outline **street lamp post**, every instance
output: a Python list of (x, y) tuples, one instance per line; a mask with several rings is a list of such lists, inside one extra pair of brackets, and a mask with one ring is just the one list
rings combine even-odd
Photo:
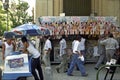
[(7, 12), (7, 22), (6, 27), (6, 31), (8, 31), (8, 12), (9, 4), (9, 0), (4, 0), (3, 5), (4, 8)]

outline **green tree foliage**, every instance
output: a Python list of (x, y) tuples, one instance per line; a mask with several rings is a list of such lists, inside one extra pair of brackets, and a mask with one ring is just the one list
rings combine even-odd
[(6, 29), (6, 12), (7, 11), (3, 10), (3, 5), (1, 1), (0, 2), (0, 37)]
[(12, 3), (11, 7), (9, 11), (10, 17), (10, 21), (12, 22), (11, 27), (13, 28), (20, 25), (28, 22), (30, 16), (28, 16), (27, 10), (29, 7), (28, 3), (27, 2), (23, 2), (19, 0), (19, 4), (17, 4), (13, 2)]
[[(13, 28), (20, 25), (28, 22), (32, 22), (32, 16), (29, 16), (27, 12), (27, 10), (29, 7), (28, 3), (26, 2), (24, 2), (20, 0), (17, 1), (20, 3), (16, 3), (17, 0), (12, 0), (12, 2), (8, 9), (9, 10), (4, 10), (3, 5), (3, 4), (0, 0), (0, 36), (3, 35), (4, 31), (9, 30), (12, 28)], [(8, 18), (8, 27), (7, 24), (7, 16)], [(8, 12), (8, 17), (7, 15)]]

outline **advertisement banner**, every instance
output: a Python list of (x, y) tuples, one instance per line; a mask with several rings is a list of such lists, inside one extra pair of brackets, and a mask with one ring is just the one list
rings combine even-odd
[(65, 34), (66, 35), (74, 35), (78, 34), (87, 35), (95, 35), (108, 34), (109, 32), (114, 33), (118, 31), (118, 28), (116, 22), (117, 18), (112, 16), (42, 16), (44, 17), (40, 17), (39, 20), (41, 24), (40, 25), (40, 26), (48, 28), (50, 31), (51, 29), (51, 35), (57, 35), (57, 36)]

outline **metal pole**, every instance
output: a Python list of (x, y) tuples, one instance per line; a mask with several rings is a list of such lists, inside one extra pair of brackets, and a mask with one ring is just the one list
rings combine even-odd
[(7, 22), (6, 31), (8, 31), (8, 9), (7, 12)]
[(94, 8), (93, 15), (95, 12), (95, 0), (94, 1)]
[(47, 17), (48, 15), (48, 0), (47, 1)]
[(6, 26), (6, 31), (8, 31), (8, 12), (9, 4), (9, 0), (5, 0), (3, 3), (3, 6), (4, 8), (7, 12), (7, 18), (6, 16), (7, 20), (5, 21), (7, 21)]
[(61, 12), (60, 9), (61, 5), (60, 7), (60, 0), (59, 1), (59, 16)]
[(118, 22), (118, 26), (120, 26), (120, 0), (119, 1), (119, 5), (118, 16), (119, 17)]

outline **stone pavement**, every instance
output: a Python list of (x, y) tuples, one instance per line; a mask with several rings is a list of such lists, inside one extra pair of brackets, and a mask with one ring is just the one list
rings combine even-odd
[[(66, 73), (62, 73), (61, 71), (61, 73), (57, 73), (55, 69), (55, 67), (58, 65), (52, 65), (53, 76), (53, 80), (96, 80), (96, 76), (97, 70), (94, 69), (94, 65), (96, 64), (85, 64), (86, 70), (88, 74), (88, 76), (86, 77), (82, 77), (80, 73), (80, 72), (75, 69), (74, 68), (73, 75), (75, 76), (67, 76), (67, 74)], [(120, 73), (120, 68), (117, 68), (116, 72), (114, 76), (113, 80), (120, 80), (120, 75), (119, 77)], [(99, 78), (99, 80), (104, 80), (105, 72), (106, 74), (106, 69), (102, 69), (104, 70), (100, 71)], [(0, 54), (0, 68), (3, 68), (2, 58), (1, 57), (1, 52)], [(33, 77), (28, 77), (27, 80), (34, 80)], [(109, 80), (110, 75), (109, 73), (107, 80)], [(44, 69), (42, 65), (43, 71), (44, 74)]]
[[(80, 73), (80, 72), (75, 69), (74, 68), (73, 75), (75, 76), (67, 76), (67, 74), (66, 73), (62, 73), (61, 71), (61, 73), (57, 73), (55, 69), (55, 66), (57, 65), (52, 65), (53, 75), (53, 80), (96, 80), (96, 76), (97, 70), (94, 69), (94, 65), (96, 64), (86, 64), (85, 67), (86, 65), (86, 69), (88, 73), (88, 76), (86, 77), (82, 77)], [(114, 76), (113, 80), (120, 80), (120, 68), (117, 68), (116, 72)], [(106, 71), (106, 69), (102, 69), (104, 70), (100, 71), (99, 78), (99, 80), (104, 80), (105, 75)], [(109, 80), (111, 76), (110, 74), (108, 75), (106, 80)], [(34, 80), (33, 77), (29, 77), (29, 78), (26, 79), (28, 80)]]

